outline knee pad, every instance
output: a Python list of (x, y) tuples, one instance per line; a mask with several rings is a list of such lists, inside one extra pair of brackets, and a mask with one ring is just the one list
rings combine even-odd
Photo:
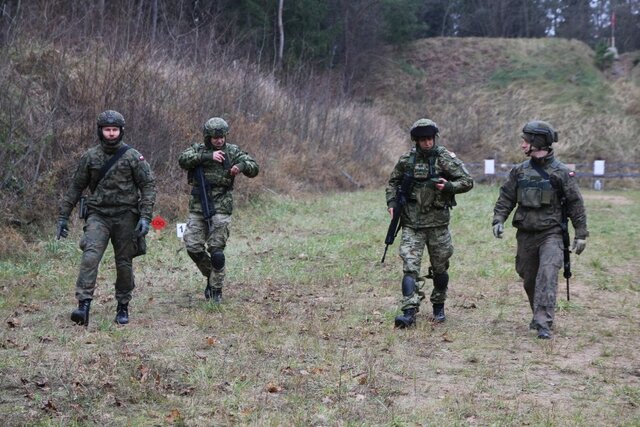
[(408, 297), (412, 296), (414, 294), (415, 290), (415, 279), (413, 276), (409, 275), (405, 275), (403, 278), (402, 283), (402, 292), (403, 296)]
[(214, 269), (219, 270), (221, 270), (225, 265), (225, 257), (223, 252), (221, 251), (216, 251), (211, 254), (211, 258), (212, 264)]
[(434, 286), (436, 289), (443, 290), (447, 289), (449, 280), (449, 277), (448, 272), (444, 271), (446, 272), (440, 273), (435, 273), (433, 279)]

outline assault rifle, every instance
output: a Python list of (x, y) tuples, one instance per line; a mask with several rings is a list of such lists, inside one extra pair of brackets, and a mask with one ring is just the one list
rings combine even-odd
[(393, 210), (393, 215), (385, 239), (385, 248), (381, 263), (384, 263), (387, 252), (389, 246), (392, 245), (400, 229), (400, 221), (402, 213), (407, 202), (407, 197), (410, 193), (414, 178), (412, 173), (405, 172), (402, 179), (400, 186), (397, 187), (395, 201), (396, 199), (396, 206)]
[(552, 177), (551, 180), (552, 185), (558, 192), (560, 197), (561, 211), (561, 224), (563, 244), (563, 276), (566, 280), (566, 291), (567, 301), (570, 301), (570, 287), (569, 280), (572, 276), (571, 270), (570, 255), (571, 252), (570, 247), (570, 239), (568, 223), (568, 209), (566, 197), (562, 187), (562, 184)]
[(566, 198), (562, 193), (561, 202), (561, 207), (562, 215), (561, 226), (563, 234), (563, 266), (564, 264), (563, 276), (566, 280), (566, 291), (567, 301), (570, 301), (570, 287), (569, 280), (572, 276), (571, 270), (570, 255), (571, 252), (570, 247), (570, 239), (568, 225), (568, 210)]
[(207, 231), (207, 235), (213, 228), (213, 217), (215, 214), (215, 210), (212, 204), (210, 203), (208, 195), (210, 186), (205, 177), (203, 168), (201, 166), (197, 166), (194, 170), (195, 177), (197, 181), (198, 185), (198, 192), (200, 203), (202, 208), (203, 216), (206, 222), (208, 230)]

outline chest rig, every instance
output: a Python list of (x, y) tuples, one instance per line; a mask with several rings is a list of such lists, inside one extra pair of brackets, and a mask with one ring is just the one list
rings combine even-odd
[(544, 206), (555, 205), (559, 204), (559, 199), (554, 185), (553, 180), (547, 172), (539, 166), (528, 160), (523, 168), (522, 173), (518, 178), (517, 187), (517, 202), (520, 206), (528, 208), (539, 208)]
[(418, 187), (427, 186), (434, 187), (435, 183), (439, 181), (439, 175), (436, 168), (437, 155), (434, 155), (427, 157), (425, 162), (416, 162), (416, 152), (412, 150), (409, 161), (413, 168), (414, 181)]

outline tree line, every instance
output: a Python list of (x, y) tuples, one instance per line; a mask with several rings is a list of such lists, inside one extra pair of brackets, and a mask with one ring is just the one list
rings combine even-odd
[[(376, 63), (376, 55), (383, 44), (392, 44), (400, 47), (417, 39), (429, 37), (491, 37), (514, 38), (560, 37), (580, 40), (595, 48), (599, 43), (609, 45), (613, 34), (619, 53), (640, 49), (640, 0), (326, 0), (112, 0), (82, 1), (58, 0), (1, 0), (0, 40), (6, 43), (24, 28), (55, 38), (78, 43), (97, 38), (111, 41), (116, 48), (125, 51), (140, 45), (160, 48), (181, 61), (201, 61), (223, 52), (213, 49), (211, 45), (227, 47), (224, 52), (232, 51), (273, 70), (296, 70), (310, 66), (339, 71), (343, 78), (345, 90), (349, 91), (360, 76)], [(615, 34), (611, 29), (615, 21)]]

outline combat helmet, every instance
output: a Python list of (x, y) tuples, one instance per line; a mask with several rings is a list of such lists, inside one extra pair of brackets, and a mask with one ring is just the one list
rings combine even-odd
[(410, 131), (411, 139), (415, 141), (420, 137), (431, 136), (435, 137), (439, 135), (439, 130), (436, 123), (430, 119), (422, 118), (415, 122), (412, 126)]
[(549, 148), (553, 142), (558, 142), (558, 134), (548, 122), (538, 120), (534, 120), (527, 123), (522, 130), (522, 138), (538, 149)]
[[(123, 116), (119, 112), (112, 110), (106, 110), (99, 114), (97, 118), (97, 133), (100, 140), (108, 144), (113, 145), (117, 144), (122, 140), (124, 133), (125, 120)], [(102, 127), (107, 127), (111, 126), (120, 128), (120, 133), (119, 137), (115, 140), (105, 140), (102, 131)]]
[(229, 126), (227, 122), (223, 119), (219, 117), (214, 117), (207, 120), (203, 126), (203, 132), (204, 142), (208, 143), (210, 137), (214, 137), (226, 136), (229, 131)]

